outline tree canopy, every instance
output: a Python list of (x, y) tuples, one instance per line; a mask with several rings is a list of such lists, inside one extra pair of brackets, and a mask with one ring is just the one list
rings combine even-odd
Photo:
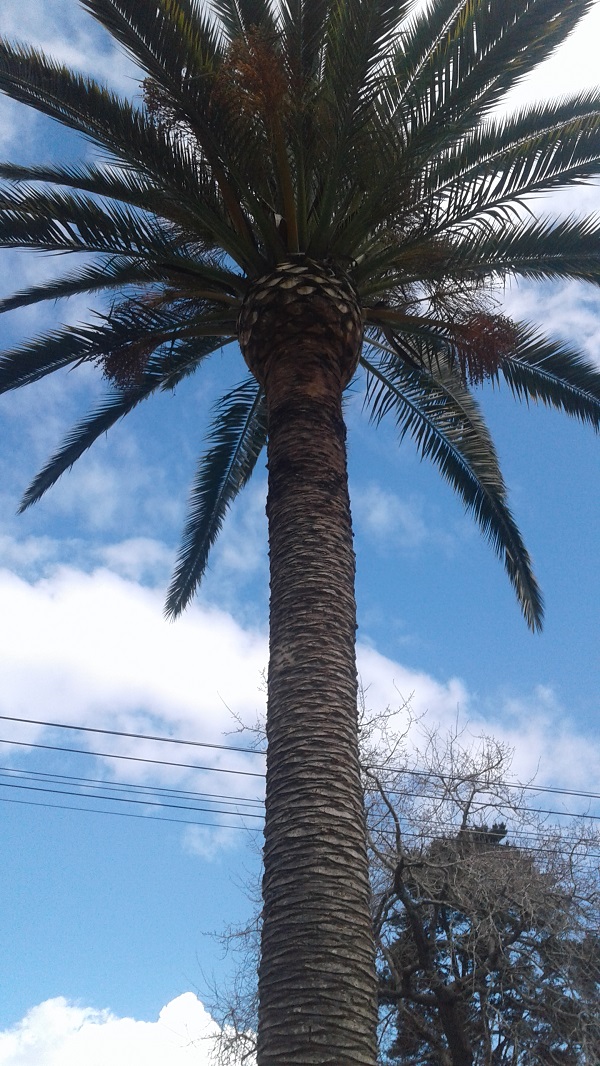
[[(472, 388), (485, 379), (507, 387), (518, 400), (546, 403), (598, 428), (598, 374), (573, 345), (545, 337), (534, 324), (509, 322), (495, 297), (509, 278), (599, 280), (597, 219), (532, 214), (533, 196), (594, 180), (600, 155), (600, 94), (594, 90), (525, 106), (508, 116), (496, 110), (505, 95), (559, 47), (590, 7), (592, 0), (527, 0), (457, 3), (439, 0), (418, 6), (399, 0), (309, 1), (163, 0), (151, 5), (129, 0), (82, 0), (83, 6), (112, 34), (143, 72), (143, 99), (134, 104), (24, 44), (0, 43), (0, 90), (82, 134), (95, 149), (91, 162), (0, 165), (0, 245), (93, 257), (72, 271), (28, 287), (3, 301), (1, 311), (89, 291), (99, 295), (99, 310), (90, 322), (53, 330), (4, 354), (0, 366), (0, 389), (13, 389), (66, 366), (95, 361), (112, 387), (95, 411), (75, 428), (24, 494), (23, 508), (38, 500), (95, 440), (143, 400), (199, 369), (210, 354), (238, 337), (238, 316), (253, 284), (290, 258), (348, 274), (359, 301), (365, 329), (360, 361), (366, 381), (366, 408), (375, 422), (389, 417), (454, 487), (503, 561), (530, 626), (541, 624), (542, 602), (522, 540), (511, 514), (494, 446)], [(252, 375), (221, 398), (192, 490), (189, 516), (168, 601), (168, 612), (178, 614), (194, 593), (228, 507), (251, 475), (267, 436), (264, 388)]]

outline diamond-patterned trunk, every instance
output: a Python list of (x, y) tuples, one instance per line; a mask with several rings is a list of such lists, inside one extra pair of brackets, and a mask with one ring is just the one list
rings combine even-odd
[(295, 260), (254, 284), (240, 316), (240, 342), (249, 367), (265, 387), (268, 409), (269, 521), (271, 600), (263, 934), (259, 981), (258, 1066), (374, 1066), (376, 1059), (376, 989), (364, 818), (357, 745), (356, 611), (354, 593), (355, 566), (348, 492), (342, 394), (356, 367), (362, 336), (362, 322), (356, 297), (346, 277), (315, 264)]

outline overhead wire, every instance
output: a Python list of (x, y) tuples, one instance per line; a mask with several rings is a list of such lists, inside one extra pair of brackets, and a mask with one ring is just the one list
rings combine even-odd
[[(148, 757), (134, 756), (111, 752), (105, 752), (32, 742), (11, 740), (0, 738), (0, 743), (11, 745), (47, 750), (86, 755), (95, 757), (186, 769), (198, 770), (213, 773), (217, 772), (241, 776), (249, 776), (257, 778), (264, 778), (265, 774), (226, 767), (218, 767), (199, 764), (192, 764), (176, 761), (153, 759)], [(511, 809), (568, 818), (581, 818), (600, 822), (600, 816), (583, 812), (564, 811), (520, 805), (514, 806)], [(386, 791), (390, 795), (406, 795), (416, 797), (420, 795), (424, 799), (434, 799), (438, 797), (409, 791), (405, 789), (390, 789)], [(593, 798), (593, 794), (580, 792), (575, 794), (583, 798)], [(479, 808), (489, 808), (494, 804), (481, 802)], [(575, 795), (572, 791), (559, 794)], [(411, 775), (411, 771), (403, 770), (401, 772)], [(424, 774), (421, 776), (438, 776)]]
[(126, 732), (96, 727), (72, 725), (68, 723), (52, 722), (26, 718), (19, 718), (14, 716), (0, 715), (0, 720), (39, 725), (50, 728), (64, 729), (115, 736), (159, 742), (163, 743), (214, 749), (259, 755), (264, 755), (265, 751), (240, 746), (219, 744), (212, 742), (200, 741), (147, 734)]
[[(107, 792), (125, 792), (170, 797), (182, 796), (191, 800), (218, 801), (231, 804), (258, 807), (264, 806), (262, 800), (219, 793), (209, 793), (158, 785), (146, 785), (79, 776), (33, 771), (10, 767), (0, 767), (0, 778), (7, 776), (24, 780), (33, 780), (42, 778), (50, 784), (67, 782), (81, 785), (88, 788), (92, 787)], [(592, 821), (600, 821), (600, 815), (511, 804), (510, 810), (567, 818), (574, 818)], [(430, 800), (442, 799), (434, 794), (411, 792), (407, 790), (392, 789), (387, 794), (402, 794), (409, 797)], [(502, 803), (495, 800), (485, 801), (473, 801), (473, 807), (479, 811), (488, 811), (495, 807), (502, 808)], [(0, 787), (6, 787), (0, 780)], [(100, 797), (110, 799), (110, 796)]]
[[(109, 782), (98, 779), (31, 771), (29, 780), (40, 777), (50, 778), (49, 784), (78, 781), (80, 787), (101, 789), (103, 793), (135, 790), (138, 795), (149, 794), (173, 798), (178, 796), (211, 802), (216, 799), (229, 804), (253, 805), (247, 798), (204, 793), (153, 785), (137, 786), (124, 782)], [(249, 777), (264, 778), (264, 773), (233, 768), (195, 764), (108, 752), (0, 738), (0, 743), (17, 746), (84, 755), (101, 758), (214, 773), (217, 772)], [(0, 715), (1, 720), (88, 733), (95, 733), (160, 743), (178, 744), (262, 756), (262, 751), (253, 748), (145, 734), (82, 726), (14, 716)], [(225, 815), (237, 815), (235, 811), (210, 808), (190, 807), (186, 805), (136, 799), (130, 796), (116, 797), (104, 794), (95, 794), (14, 784), (13, 786), (35, 790), (115, 802), (126, 802)], [(600, 815), (519, 805), (512, 809), (563, 818), (573, 818), (600, 821)], [(524, 785), (505, 782), (507, 786), (588, 799), (600, 798), (596, 793), (545, 786)], [(424, 778), (448, 779), (446, 775), (437, 772), (405, 769), (402, 774)], [(388, 794), (399, 794), (436, 800), (436, 796), (390, 788)], [(27, 771), (19, 771), (14, 768), (1, 768), (10, 774), (19, 773), (23, 780), (27, 780)], [(477, 800), (475, 805), (481, 810), (489, 809), (495, 804)], [(245, 812), (250, 817), (261, 819), (262, 815)], [(0, 782), (0, 787), (11, 787)], [(256, 800), (254, 806), (259, 805), (262, 801)]]
[(96, 787), (114, 791), (125, 791), (130, 790), (139, 794), (150, 793), (159, 795), (178, 796), (207, 800), (215, 800), (252, 806), (263, 806), (263, 801), (258, 798), (234, 796), (228, 794), (199, 792), (191, 789), (181, 789), (170, 786), (152, 785), (138, 783), (117, 781), (110, 781), (106, 779), (85, 777), (10, 767), (0, 767), (0, 776), (18, 777), (35, 780), (39, 778), (55, 782), (69, 782), (78, 783), (85, 787)]
[(40, 742), (19, 741), (0, 737), (0, 743), (22, 747), (78, 754), (103, 758), (165, 766), (204, 771), (225, 773), (234, 775), (261, 778), (266, 777), (263, 773), (225, 767), (211, 766), (150, 758), (146, 757), (128, 755), (112, 752), (100, 752), (87, 749), (81, 749), (55, 745), (44, 744)]
[[(242, 746), (218, 744), (213, 742), (176, 738), (149, 734), (137, 733), (35, 719), (0, 714), (0, 720), (63, 729), (151, 741), (161, 743), (208, 748), (239, 753), (264, 756), (266, 750)], [(502, 781), (497, 783), (506, 787), (543, 793), (573, 796), (579, 798), (600, 800), (600, 793), (557, 786), (538, 785), (513, 781)], [(452, 780), (451, 775), (432, 770), (406, 769), (400, 771), (408, 776), (431, 777), (441, 780)], [(259, 777), (265, 774), (251, 774), (247, 771), (224, 770), (219, 767), (207, 767), (181, 763), (155, 760), (160, 764), (180, 766), (193, 769), (218, 770), (222, 772), (241, 773)], [(0, 737), (0, 743), (11, 743), (34, 747), (44, 747), (44, 745), (14, 741)], [(87, 749), (71, 749), (47, 746), (52, 750), (76, 751), (87, 755)], [(388, 770), (386, 765), (370, 764), (366, 770)], [(105, 753), (93, 753), (101, 757), (114, 758), (135, 758)], [(139, 759), (139, 761), (155, 761)]]
[[(100, 789), (113, 790), (113, 785), (124, 790), (131, 788), (138, 796), (142, 790), (133, 783), (114, 783), (68, 775), (64, 775), (22, 771), (15, 768), (0, 768), (0, 776), (8, 777), (8, 782), (0, 782), (0, 788), (19, 788), (23, 790), (41, 792), (51, 795), (68, 795), (77, 798), (93, 799), (98, 802), (112, 802), (129, 803), (150, 807), (167, 808), (235, 817), (261, 819), (263, 814), (255, 814), (248, 810), (222, 809), (165, 802), (161, 795), (161, 786), (142, 786), (144, 792), (158, 794), (158, 799), (135, 800), (129, 795), (116, 797), (98, 792), (94, 794), (78, 791), (20, 784), (14, 782), (43, 779), (45, 785), (52, 785), (73, 782), (88, 788), (91, 782)], [(231, 806), (250, 805), (254, 807), (262, 806), (261, 801), (242, 797), (219, 794), (195, 793), (191, 790), (165, 789), (168, 797), (172, 799), (172, 793), (210, 802), (225, 801)], [(517, 842), (539, 839), (542, 832), (520, 829), (512, 833)], [(563, 835), (559, 842), (567, 847), (575, 847), (586, 843), (582, 838)], [(203, 822), (178, 818), (170, 821), (221, 827), (225, 824), (219, 822)], [(34, 804), (51, 808), (79, 810), (93, 809), (55, 804)], [(456, 830), (456, 823), (442, 821), (435, 827), (441, 830)], [(422, 834), (405, 832), (405, 836), (423, 839)]]
[[(11, 788), (57, 795), (61, 795), (101, 800), (105, 802), (118, 803), (125, 803), (153, 807), (170, 808), (179, 810), (196, 811), (203, 813), (220, 814), (234, 816), (238, 812), (189, 805), (138, 799), (122, 796), (101, 796), (86, 792), (78, 792), (73, 790), (52, 788), (39, 785), (23, 784), (0, 782), (0, 788), (11, 789)], [(245, 811), (240, 816), (256, 819), (262, 819), (263, 815)]]
[[(167, 816), (120, 811), (108, 811), (90, 807), (85, 807), (63, 804), (52, 804), (31, 800), (0, 797), (0, 803), (8, 803), (39, 807), (49, 810), (64, 810), (108, 816), (131, 818), (147, 821), (160, 821), (172, 824), (193, 825), (215, 829), (235, 830), (253, 833), (261, 831), (258, 827), (254, 827), (241, 824), (218, 823), (180, 817), (175, 818)], [(571, 856), (574, 847), (581, 846), (586, 848), (585, 859), (600, 859), (600, 853), (587, 851), (586, 841), (575, 841), (570, 848), (554, 846), (554, 851), (561, 854)], [(544, 854), (548, 853), (548, 845), (539, 847), (532, 843), (525, 843), (527, 852)], [(422, 835), (416, 832), (404, 831), (403, 837), (407, 839), (423, 839)], [(446, 828), (456, 829), (456, 826), (449, 823)]]
[(56, 809), (110, 816), (140, 819), (146, 821), (161, 821), (173, 824), (194, 825), (216, 829), (229, 829), (250, 832), (259, 832), (258, 827), (254, 828), (240, 824), (234, 825), (204, 821), (193, 819), (165, 817), (151, 814), (137, 814), (132, 812), (116, 811), (106, 811), (95, 808), (61, 804), (52, 804), (29, 800), (0, 797), (0, 803), (8, 803), (40, 807), (50, 810)]

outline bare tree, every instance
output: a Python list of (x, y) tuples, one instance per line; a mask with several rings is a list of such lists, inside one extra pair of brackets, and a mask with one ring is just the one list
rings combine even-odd
[(512, 752), (489, 737), (465, 747), (465, 736), (456, 731), (443, 739), (438, 732), (426, 735), (424, 747), (399, 769), (397, 759), (372, 761), (365, 771), (370, 781), (368, 815), (375, 908), (374, 921), (379, 950), (380, 1062), (419, 1066), (596, 1066), (600, 1058), (600, 929), (598, 923), (600, 838), (585, 819), (549, 823), (549, 815), (531, 808), (525, 789), (508, 784)]
[[(513, 752), (491, 737), (474, 738), (458, 727), (448, 734), (430, 730), (404, 712), (405, 730), (397, 732), (398, 712), (370, 715), (363, 705), (361, 718), (362, 760), (366, 788), (374, 923), (377, 943), (380, 1012), (379, 1063), (384, 1066), (596, 1066), (600, 1060), (600, 929), (598, 921), (600, 836), (584, 817), (576, 819), (549, 814), (529, 787), (510, 783)], [(224, 993), (214, 989), (211, 1008), (224, 1026), (217, 1055), (221, 1066), (253, 1063), (256, 1008), (255, 968), (260, 936), (260, 916), (246, 930), (227, 930), (222, 942), (240, 957), (235, 985)]]

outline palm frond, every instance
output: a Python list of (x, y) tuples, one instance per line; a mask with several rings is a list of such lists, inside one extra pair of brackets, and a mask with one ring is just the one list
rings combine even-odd
[(319, 62), (323, 47), (323, 34), (330, 8), (330, 0), (280, 0), (280, 17), (283, 34), (284, 50), (288, 65), (295, 76), (310, 81), (316, 78), (319, 72)]
[(158, 0), (152, 4), (142, 4), (135, 0), (81, 0), (82, 5), (120, 43), (139, 66), (151, 77), (170, 91), (181, 97), (186, 89), (193, 97), (200, 98), (205, 92), (206, 76), (218, 66), (223, 54), (221, 35), (218, 26), (208, 15), (203, 13), (200, 5), (186, 0)]
[(87, 341), (76, 328), (67, 326), (24, 343), (11, 350), (0, 353), (0, 394), (16, 389), (39, 380), (49, 374), (81, 361), (87, 356)]
[[(214, 174), (208, 178), (191, 145), (183, 139), (170, 136), (144, 112), (132, 106), (90, 79), (73, 73), (32, 48), (12, 46), (0, 40), (0, 91), (56, 119), (64, 125), (81, 133), (95, 144), (107, 149), (129, 169), (133, 164), (162, 188), (173, 193), (183, 203), (189, 202), (197, 221), (204, 226), (203, 238), (227, 249), (229, 255), (243, 267), (264, 265), (242, 225), (236, 229), (219, 199), (223, 194), (222, 187), (215, 196)], [(257, 218), (261, 220), (261, 213), (252, 194), (247, 197), (253, 204)], [(211, 237), (212, 224), (216, 227)]]
[(29, 190), (25, 186), (25, 190), (9, 190), (5, 188), (0, 191), (0, 244), (11, 247), (28, 246), (83, 251), (98, 251), (127, 254), (158, 255), (172, 249), (175, 237), (155, 219), (130, 210), (122, 205), (102, 204), (80, 194), (57, 191)]
[(135, 151), (135, 144), (141, 132), (157, 136), (141, 111), (89, 78), (70, 71), (61, 64), (46, 57), (43, 52), (27, 46), (12, 45), (0, 38), (0, 90), (13, 99), (25, 104), (75, 130), (96, 143), (117, 153)]
[(192, 490), (189, 513), (174, 574), (167, 597), (166, 614), (174, 618), (183, 610), (191, 598), (206, 568), (209, 552), (220, 530), (228, 508), (251, 476), (266, 439), (266, 406), (262, 390), (254, 378), (250, 378), (222, 398), (216, 406), (214, 419), (209, 436), (212, 446), (201, 459)]
[(559, 410), (600, 431), (600, 371), (579, 352), (568, 345), (541, 335), (532, 327), (521, 326), (519, 330), (519, 341), (513, 356), (502, 361), (498, 370), (517, 399), (526, 401), (533, 400)]
[[(313, 236), (309, 246), (309, 254), (319, 256), (330, 241), (332, 229), (331, 224), (338, 204), (347, 198), (342, 195), (352, 183), (349, 179), (356, 170), (362, 149), (367, 152), (368, 137), (361, 143), (366, 124), (372, 140), (378, 127), (373, 102), (377, 94), (376, 75), (382, 58), (408, 6), (405, 0), (373, 0), (369, 4), (359, 0), (348, 0), (343, 4), (331, 4), (326, 27), (323, 54), (323, 71), (319, 87), (319, 97), (322, 102), (322, 109), (327, 115), (327, 150), (321, 162), (321, 186), (318, 201), (314, 207)], [(390, 130), (379, 142), (383, 147)]]
[(541, 595), (532, 571), (530, 558), (507, 504), (507, 494), (492, 441), (480, 411), (468, 390), (462, 387), (459, 380), (433, 356), (429, 362), (436, 367), (435, 376), (406, 363), (383, 345), (374, 343), (386, 353), (376, 361), (363, 354), (362, 361), (369, 375), (367, 402), (376, 421), (391, 413), (395, 419), (401, 438), (408, 433), (414, 440), (421, 455), (431, 460), (474, 515), (483, 533), (503, 562), (529, 626), (533, 629), (541, 628), (543, 609)]
[(446, 125), (445, 138), (457, 136), (474, 126), (481, 116), (488, 113), (504, 94), (528, 74), (560, 45), (590, 8), (592, 0), (574, 0), (566, 6), (562, 0), (512, 0), (491, 5), (485, 0), (464, 0), (456, 4), (446, 2), (429, 4), (414, 17), (400, 38), (395, 66), (401, 89), (401, 121), (415, 147), (417, 136), (425, 149), (431, 136), (428, 153), (430, 157), (435, 143), (434, 130)]
[(516, 220), (505, 214), (498, 215), (498, 226), (491, 211), (491, 220), (479, 219), (455, 227), (449, 226), (453, 241), (443, 268), (449, 276), (469, 278), (520, 276), (538, 279), (567, 278), (579, 279), (598, 284), (600, 280), (600, 218), (593, 216), (583, 218)]
[(224, 52), (221, 32), (215, 19), (203, 14), (199, 6), (186, 0), (158, 0), (155, 6), (142, 5), (136, 0), (82, 0), (85, 6), (123, 45), (149, 75), (148, 95), (158, 86), (158, 126), (163, 103), (167, 113), (167, 125), (173, 128), (183, 121), (183, 142), (191, 132), (197, 150), (207, 161), (241, 246), (246, 248), (245, 261), (251, 260), (254, 250), (251, 224), (243, 208), (248, 205), (255, 223), (268, 245), (272, 234), (260, 202), (265, 193), (260, 166), (254, 165), (261, 156), (246, 124), (239, 125), (239, 116), (226, 108), (215, 91), (215, 76), (223, 64)]
[(268, 36), (275, 38), (278, 32), (278, 26), (275, 20), (271, 4), (266, 0), (212, 0), (212, 7), (215, 11), (225, 31), (229, 42), (245, 36), (251, 31), (260, 29)]
[[(79, 251), (126, 252), (150, 256), (180, 254), (181, 247), (191, 243), (197, 247), (201, 241), (205, 248), (221, 247), (236, 255), (236, 237), (214, 206), (198, 200), (188, 203), (186, 213), (181, 212), (189, 228), (178, 227), (149, 212), (150, 204), (141, 210), (132, 209), (121, 202), (99, 201), (85, 194), (58, 189), (47, 189), (24, 186), (15, 188), (4, 185), (0, 190), (0, 240), (7, 246), (28, 246)], [(115, 192), (117, 183), (113, 181), (110, 185)]]
[[(138, 383), (127, 388), (114, 390), (105, 397), (94, 411), (74, 427), (58, 450), (38, 474), (25, 492), (19, 510), (23, 511), (39, 500), (96, 440), (158, 389), (171, 386), (170, 379), (176, 374), (188, 369), (191, 361), (189, 352), (181, 353), (170, 350), (154, 353)], [(212, 337), (196, 340), (193, 364), (194, 369), (221, 344), (221, 338)]]
[(422, 187), (413, 208), (430, 213), (430, 228), (434, 230), (437, 219), (444, 225), (465, 220), (505, 202), (515, 203), (530, 195), (592, 180), (600, 169), (600, 94), (594, 90), (566, 100), (530, 107), (511, 117), (482, 124), (431, 163), (423, 173)]
[(135, 284), (148, 283), (159, 280), (159, 274), (148, 267), (133, 260), (118, 257), (105, 265), (84, 267), (76, 273), (28, 287), (0, 301), (0, 313), (48, 300), (60, 299), (87, 292), (94, 292), (116, 288), (121, 289)]
[[(177, 226), (180, 231), (193, 230), (196, 242), (203, 238), (207, 246), (214, 246), (216, 242), (229, 242), (232, 238), (214, 183), (204, 173), (200, 163), (194, 163), (188, 152), (174, 142), (165, 149), (173, 157), (171, 161), (173, 173), (170, 179), (164, 154), (160, 184), (154, 175), (125, 165), (83, 165), (18, 167), (12, 164), (0, 164), (0, 178), (21, 184), (41, 183), (73, 189), (134, 207), (147, 214), (152, 213)], [(147, 156), (146, 166), (152, 162)]]

